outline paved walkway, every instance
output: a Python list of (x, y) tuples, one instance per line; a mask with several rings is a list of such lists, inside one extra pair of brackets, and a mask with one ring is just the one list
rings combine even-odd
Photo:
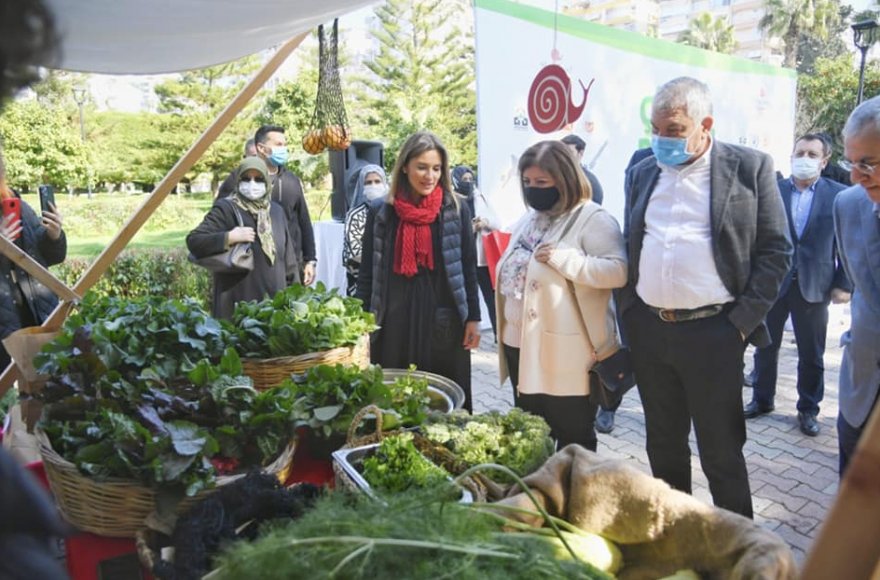
[[(745, 455), (749, 471), (756, 521), (766, 528), (774, 531), (789, 543), (799, 563), (803, 562), (837, 493), (837, 440), (836, 436), (837, 384), (841, 354), (839, 338), (849, 325), (849, 306), (832, 306), (825, 359), (825, 397), (819, 417), (822, 432), (816, 437), (806, 437), (799, 431), (796, 414), (796, 376), (797, 356), (793, 333), (786, 329), (780, 354), (779, 375), (774, 413), (747, 421), (748, 433)], [(636, 390), (632, 390), (625, 398), (616, 415), (616, 423), (612, 434), (599, 434), (598, 452), (604, 456), (630, 460), (633, 464), (650, 473), (645, 447), (644, 416)], [(475, 411), (506, 410), (513, 404), (510, 384), (498, 385), (497, 352), (490, 329), (483, 333), (481, 346), (473, 359), (473, 390)], [(692, 459), (694, 495), (711, 504), (707, 481), (699, 466), (699, 459), (695, 454)], [(751, 368), (751, 348), (746, 354), (746, 370)], [(751, 399), (751, 390), (743, 389), (744, 403)], [(692, 434), (691, 449), (697, 449)]]

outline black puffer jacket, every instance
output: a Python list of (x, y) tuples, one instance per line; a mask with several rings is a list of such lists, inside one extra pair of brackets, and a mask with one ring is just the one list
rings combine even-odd
[[(26, 306), (30, 311), (35, 321), (40, 324), (47, 318), (58, 304), (58, 297), (46, 287), (22, 269), (14, 265), (4, 256), (0, 256), (0, 338), (4, 338), (13, 332), (22, 328), (22, 318), (15, 298), (14, 285), (17, 279)], [(45, 268), (65, 261), (67, 247), (66, 237), (63, 230), (59, 240), (51, 240), (46, 229), (42, 224), (41, 219), (28, 204), (21, 201), (22, 235), (15, 243)]]
[[(466, 203), (461, 202), (457, 204), (447, 192), (440, 210), (442, 254), (451, 292), (462, 321), (480, 321), (480, 315), (476, 276), (476, 254), (471, 227), (472, 217)], [(361, 267), (358, 278), (357, 296), (374, 315), (379, 326), (383, 321), (386, 298), (386, 284), (393, 264), (393, 241), (396, 233), (389, 225), (397, 222), (394, 207), (382, 198), (371, 203), (364, 232)]]

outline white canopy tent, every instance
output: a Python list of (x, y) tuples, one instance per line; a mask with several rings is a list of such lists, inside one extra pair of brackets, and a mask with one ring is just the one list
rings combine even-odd
[(62, 43), (61, 58), (58, 68), (72, 71), (113, 74), (150, 74), (175, 72), (206, 67), (237, 59), (277, 45), (297, 35), (375, 1), (370, 0), (46, 0), (55, 16)]

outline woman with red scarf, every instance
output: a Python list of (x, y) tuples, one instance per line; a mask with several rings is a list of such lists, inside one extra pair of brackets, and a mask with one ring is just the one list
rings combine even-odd
[(465, 409), (472, 412), (470, 351), (479, 345), (479, 309), (476, 273), (476, 254), (471, 226), (472, 216), (467, 205), (450, 187), (448, 155), (440, 140), (430, 132), (418, 132), (407, 139), (399, 153), (393, 173), (388, 197), (374, 201), (370, 207), (365, 226), (357, 293), (365, 308), (373, 312), (380, 327), (371, 339), (371, 361), (387, 368), (407, 368), (411, 363), (421, 370), (437, 373), (458, 383), (466, 393)]

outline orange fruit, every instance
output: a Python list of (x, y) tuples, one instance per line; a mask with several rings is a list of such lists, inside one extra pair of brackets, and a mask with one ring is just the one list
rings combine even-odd
[(324, 141), (322, 139), (322, 131), (318, 129), (314, 129), (307, 132), (302, 139), (302, 145), (304, 150), (311, 155), (317, 155), (324, 151), (325, 147)]

